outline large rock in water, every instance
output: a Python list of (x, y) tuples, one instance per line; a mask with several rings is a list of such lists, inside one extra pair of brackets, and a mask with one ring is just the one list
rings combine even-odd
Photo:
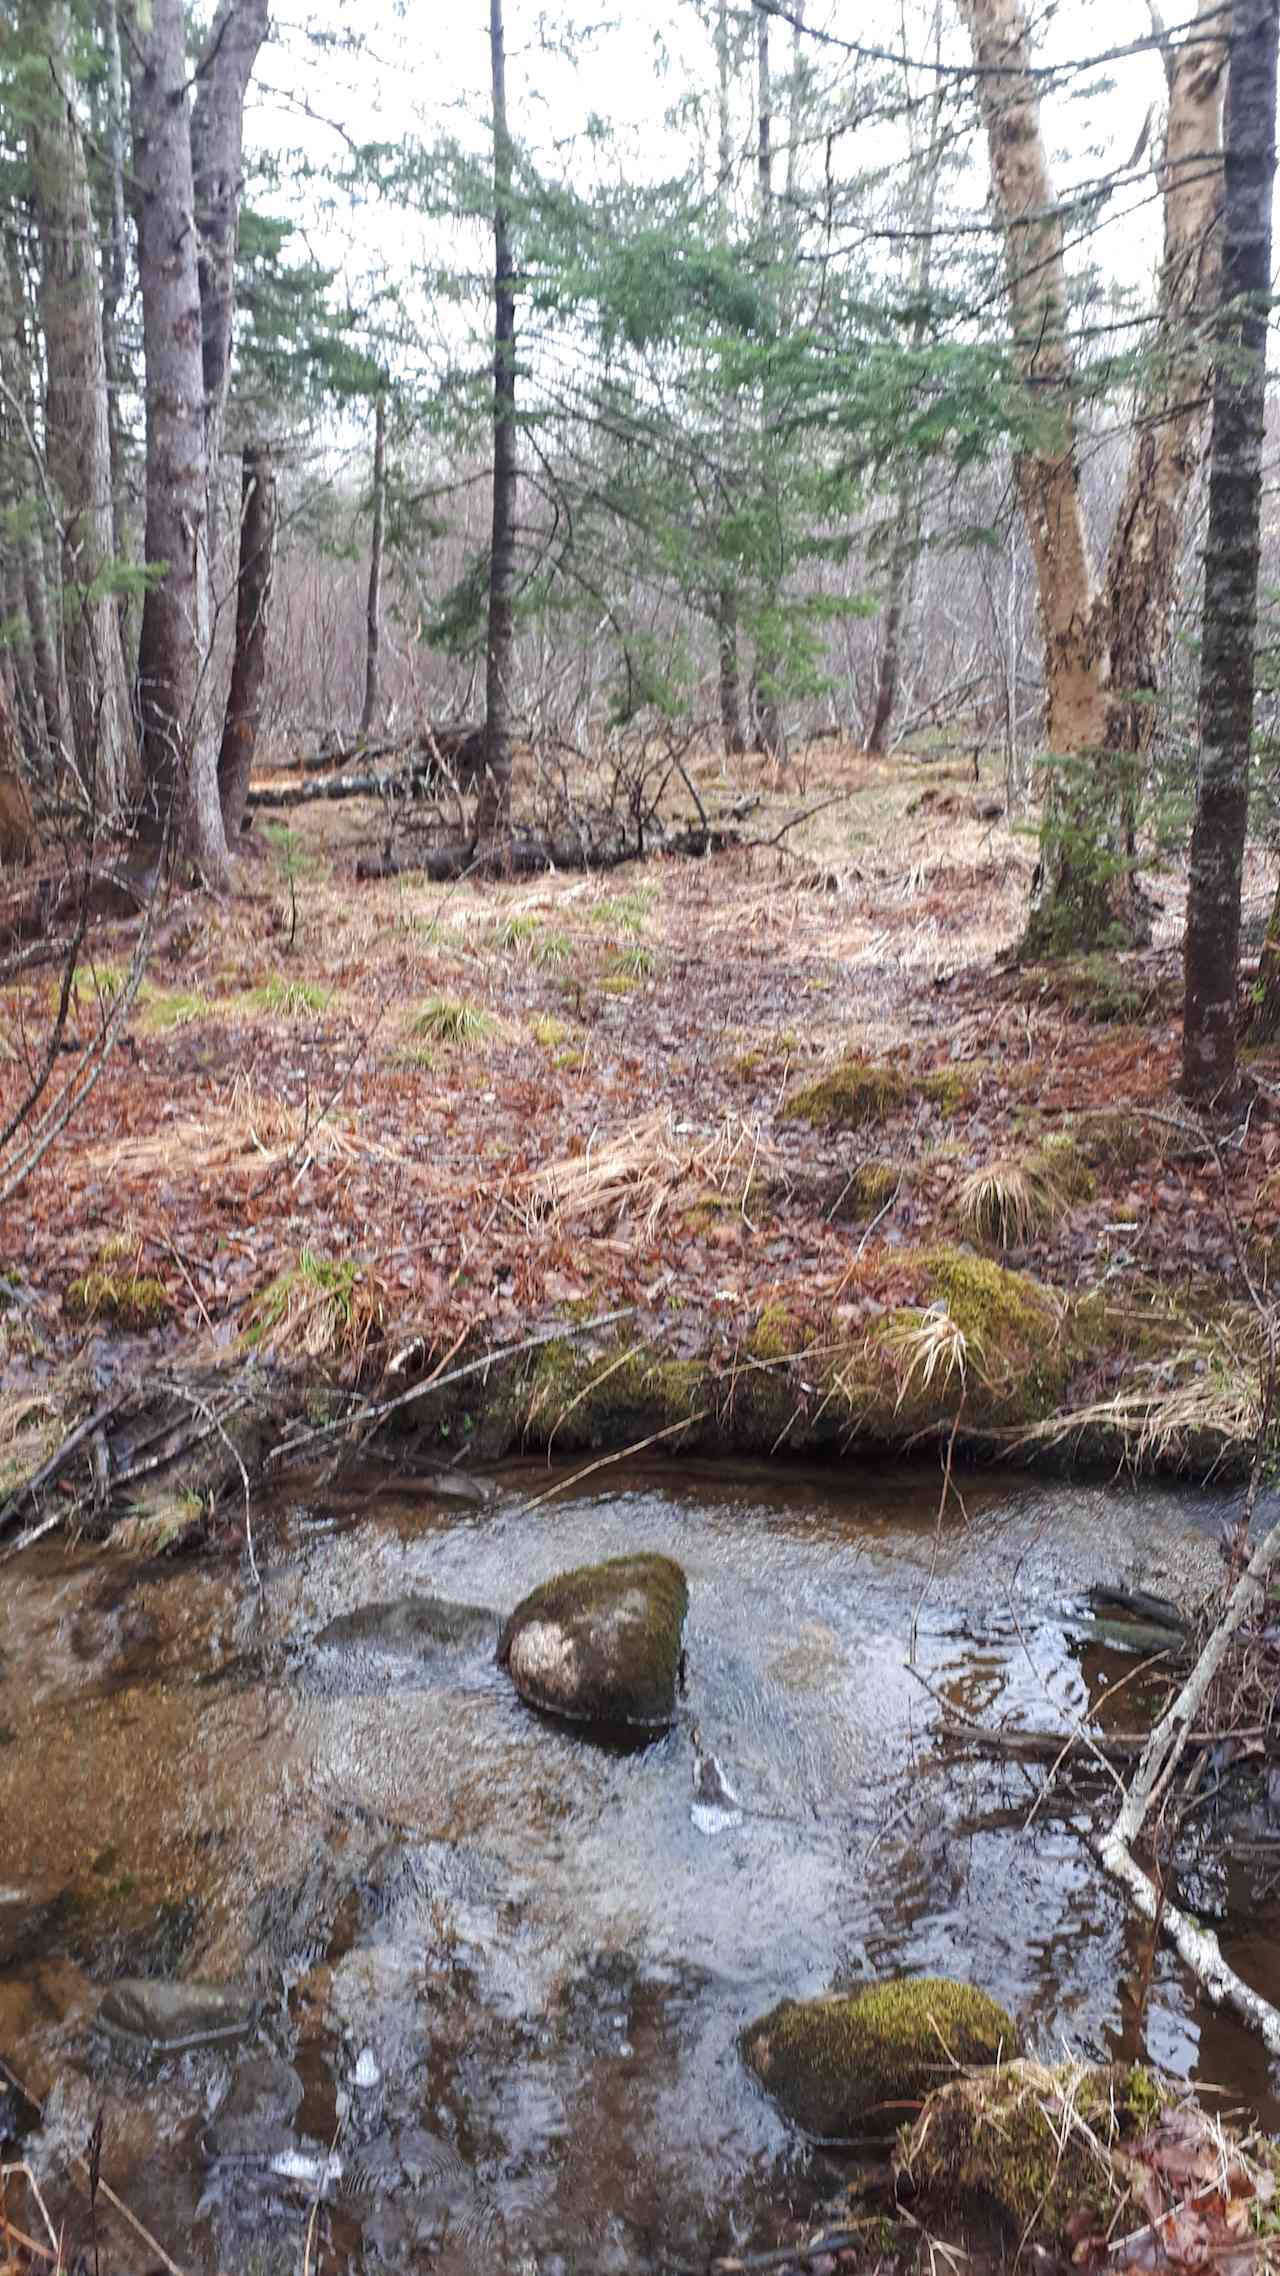
[(510, 1615), (498, 1643), (498, 1664), (506, 1667), (521, 1698), (531, 1706), (566, 1718), (606, 1726), (664, 1730), (673, 1720), (688, 1593), (686, 1577), (677, 1563), (657, 1554), (635, 1554), (565, 1571), (535, 1589)]
[(893, 2131), (909, 2114), (900, 2105), (918, 2102), (962, 2067), (992, 2065), (1017, 2053), (1017, 2031), (1011, 2018), (987, 1995), (968, 1985), (942, 1979), (904, 1978), (866, 1987), (851, 1994), (782, 2003), (743, 2031), (738, 2042), (743, 2058), (788, 2117), (813, 2136), (831, 2140), (876, 2130)]

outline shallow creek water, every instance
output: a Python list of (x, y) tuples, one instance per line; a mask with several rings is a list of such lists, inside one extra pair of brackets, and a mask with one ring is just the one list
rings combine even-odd
[[(1083, 1594), (1092, 1582), (1144, 1587), (1186, 1601), (1213, 1580), (1222, 1497), (981, 1476), (939, 1528), (935, 1472), (725, 1470), (689, 1466), (530, 1506), (549, 1473), (504, 1473), (487, 1508), (459, 1510), (405, 1489), (300, 1504), (259, 1523), (260, 1603), (242, 1570), (156, 1565), (46, 1543), (7, 1567), (0, 1596), (0, 2054), (47, 2103), (32, 2153), (82, 2144), (105, 2102), (104, 2174), (187, 2270), (292, 2270), (317, 2197), (312, 2268), (649, 2272), (776, 2240), (783, 2220), (829, 2199), (841, 2180), (836, 2154), (798, 2140), (740, 2067), (735, 2034), (774, 2001), (901, 1971), (965, 1975), (1012, 2008), (1037, 2051), (1145, 2054), (1280, 2121), (1275, 2078), (1251, 2038), (1202, 2006), (1173, 1956), (1158, 1952), (1139, 2021), (1143, 1940), (1086, 1848), (1092, 1813), (1079, 1785), (1028, 1816), (1043, 1770), (961, 1754), (938, 1741), (936, 1704), (905, 1663), (969, 1716), (1059, 1727), (1137, 1665), (1094, 1633)], [(484, 1640), (422, 1655), (316, 1641), (335, 1615), (416, 1592), (505, 1609), (556, 1568), (641, 1547), (676, 1555), (689, 1574), (688, 1695), (672, 1733), (638, 1752), (605, 1747), (522, 1709)], [(211, 1978), (247, 1987), (258, 2018), (249, 2039), (159, 2058), (108, 2036), (92, 2022), (104, 1983), (121, 1973)], [(1192, 1896), (1260, 1987), (1280, 1994), (1279, 1909), (1238, 1869), (1222, 1872), (1209, 1837)], [(741, 1797), (741, 1821), (707, 1832), (692, 1809), (691, 1721)], [(147, 2266), (144, 2248), (122, 2238), (115, 2266)]]

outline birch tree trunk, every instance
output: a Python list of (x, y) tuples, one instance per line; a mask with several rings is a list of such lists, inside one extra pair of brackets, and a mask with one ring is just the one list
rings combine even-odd
[(516, 301), (512, 233), (513, 158), (507, 122), (504, 33), (502, 0), (490, 0), (490, 45), (493, 118), (494, 364), (492, 523), (489, 576), (486, 678), (486, 769), (477, 818), (478, 838), (490, 841), (510, 837), (511, 800), (516, 530), (518, 486), (516, 419)]
[(1191, 842), (1185, 954), (1183, 1089), (1196, 1101), (1230, 1097), (1236, 1078), (1236, 1002), (1241, 890), (1253, 721), (1273, 197), (1276, 162), (1276, 90), (1280, 0), (1234, 0), (1226, 98), (1221, 293), (1223, 306), (1214, 374), (1200, 688), (1200, 747), (1196, 810)]
[(247, 445), (243, 454), (235, 642), (230, 685), (218, 763), (218, 782), (224, 827), (229, 848), (236, 846), (244, 813), (261, 718), (277, 518), (276, 476), (268, 445)]
[(215, 888), (229, 881), (228, 853), (218, 792), (217, 757), (206, 680), (210, 632), (202, 327), (197, 258), (182, 0), (130, 0), (131, 101), (146, 383), (146, 562), (155, 574), (144, 600), (138, 666), (146, 820), (152, 834), (163, 832), (172, 809), (176, 846)]
[(366, 645), (364, 697), (359, 731), (362, 737), (369, 737), (376, 722), (380, 705), (381, 594), (385, 524), (386, 480), (386, 391), (380, 388), (375, 401), (375, 426), (371, 545), (366, 607)]
[(1024, 0), (960, 0), (973, 49), (996, 208), (1003, 226), (1015, 356), (1025, 384), (1035, 432), (1014, 460), (1016, 489), (1035, 569), (1044, 649), (1045, 739), (1051, 762), (1041, 834), (1041, 892), (1022, 945), (1023, 955), (1069, 954), (1147, 937), (1130, 845), (1134, 792), (1155, 720), (1150, 699), (1162, 663), (1173, 596), (1178, 532), (1201, 419), (1209, 324), (1216, 300), (1216, 229), (1221, 193), (1221, 83), (1226, 51), (1220, 0), (1197, 0), (1190, 32), (1167, 56), (1168, 117), (1162, 166), (1164, 246), (1154, 348), (1140, 393), (1124, 491), (1103, 577), (1096, 577), (1084, 528), (1062, 213), (1050, 179)]
[(216, 564), (219, 507), (218, 476), (230, 376), (234, 305), (235, 261), (243, 180), (243, 121), (248, 86), (268, 28), (268, 0), (220, 0), (203, 58), (197, 68), (197, 89), (191, 127), (194, 210), (199, 243), (198, 270), (201, 317), (201, 356), (204, 393), (204, 442), (207, 464), (207, 547), (211, 568)]
[(46, 352), (45, 445), (49, 476), (59, 501), (64, 639), (75, 766), (100, 821), (115, 820), (124, 805), (134, 772), (134, 740), (116, 605), (106, 577), (115, 554), (107, 382), (94, 224), (74, 78), (70, 66), (70, 16), (65, 0), (36, 0), (31, 28), (49, 67), (48, 94), (32, 116), (28, 139), (40, 248), (40, 312)]

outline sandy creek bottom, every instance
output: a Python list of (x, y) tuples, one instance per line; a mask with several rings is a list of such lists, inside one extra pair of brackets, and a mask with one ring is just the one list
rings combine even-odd
[[(0, 2054), (47, 2103), (43, 2130), (9, 2098), (33, 2155), (80, 2148), (104, 2103), (104, 2174), (185, 2270), (296, 2271), (316, 2196), (310, 2266), (321, 2269), (651, 2272), (777, 2241), (782, 2221), (828, 2200), (840, 2185), (839, 2156), (795, 2137), (739, 2066), (735, 2034), (776, 1999), (901, 1971), (963, 1974), (1011, 2007), (1038, 2051), (1139, 2052), (1280, 2122), (1277, 2082), (1249, 2036), (1202, 2007), (1174, 1958), (1158, 1953), (1139, 2019), (1144, 1943), (1087, 1851), (1090, 1801), (1079, 1785), (1027, 1816), (1043, 1772), (942, 1747), (932, 1698), (905, 1667), (914, 1623), (918, 1666), (966, 1714), (1057, 1726), (1138, 1664), (1092, 1633), (1084, 1593), (1091, 1582), (1137, 1585), (1186, 1601), (1213, 1578), (1226, 1501), (1209, 1496), (982, 1475), (939, 1529), (931, 1470), (829, 1474), (685, 1467), (530, 1507), (548, 1472), (503, 1474), (488, 1508), (459, 1510), (403, 1489), (295, 1505), (259, 1519), (260, 1604), (241, 1567), (151, 1565), (47, 1543), (7, 1566), (0, 1591)], [(689, 1693), (678, 1727), (642, 1752), (613, 1751), (526, 1712), (482, 1643), (420, 1657), (315, 1641), (325, 1623), (361, 1604), (425, 1591), (502, 1609), (559, 1566), (644, 1546), (678, 1556), (690, 1576)], [(214, 1979), (246, 1986), (258, 2004), (248, 2040), (156, 2059), (105, 2035), (92, 2022), (103, 1984), (120, 1972)], [(1184, 1889), (1260, 1987), (1280, 1995), (1279, 1910), (1254, 1869), (1220, 1864), (1207, 1812), (1204, 1855)], [(742, 1798), (741, 1824), (707, 1834), (691, 1815), (691, 1718)], [(111, 2269), (153, 2266), (145, 2247), (112, 2230)], [(51, 2189), (83, 2229), (82, 2204)]]

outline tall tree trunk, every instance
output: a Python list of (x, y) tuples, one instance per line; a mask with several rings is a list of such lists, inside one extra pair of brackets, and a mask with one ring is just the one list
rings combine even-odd
[[(1183, 1089), (1196, 1101), (1229, 1098), (1235, 1085), (1237, 986), (1241, 889), (1253, 721), (1273, 195), (1276, 163), (1277, 40), (1280, 35), (1280, 0), (1234, 0), (1225, 117), (1225, 187), (1221, 292), (1223, 305), (1215, 368), (1201, 658), (1199, 771), (1190, 855), (1185, 958)], [(1260, 993), (1250, 1030), (1255, 1040), (1272, 1040), (1280, 1030), (1280, 895), (1264, 943)]]
[[(776, 760), (786, 759), (786, 743), (781, 708), (782, 646), (778, 630), (780, 603), (780, 562), (763, 564), (753, 683), (753, 709), (760, 746)], [(760, 0), (755, 0), (757, 95), (757, 202), (762, 250), (766, 263), (772, 264), (775, 257), (772, 164), (772, 88), (769, 37), (770, 9)], [(767, 488), (771, 504), (778, 503), (777, 484), (761, 465), (759, 480)], [(768, 459), (767, 433), (762, 431), (762, 463)], [(762, 428), (767, 430), (767, 405), (762, 405)]]
[(366, 607), (365, 688), (359, 732), (364, 737), (370, 736), (376, 722), (380, 706), (381, 595), (385, 523), (386, 475), (386, 393), (381, 387), (375, 399), (375, 426), (371, 545)]
[(182, 0), (130, 0), (133, 144), (146, 379), (146, 562), (154, 573), (144, 600), (138, 663), (146, 825), (152, 833), (164, 829), (172, 810), (176, 846), (215, 888), (229, 880), (228, 853), (218, 792), (217, 751), (205, 678), (209, 651), (209, 587), (206, 545), (206, 460), (200, 298), (193, 216), (193, 184)]
[[(714, 598), (713, 613), (717, 644), (719, 709), (723, 749), (726, 755), (739, 755), (745, 750), (739, 653), (739, 614), (737, 585), (724, 558), (722, 539), (723, 516), (718, 514), (714, 536), (724, 566)], [(731, 42), (727, 0), (718, 0), (715, 36), (717, 71), (717, 195), (722, 236), (727, 244), (730, 235), (733, 159), (730, 106)], [(717, 499), (723, 504), (733, 447), (735, 422), (733, 400), (726, 395), (720, 421), (720, 459), (716, 482)]]
[[(102, 324), (107, 387), (112, 496), (113, 543), (117, 560), (126, 556), (125, 507), (125, 469), (127, 438), (122, 406), (127, 365), (120, 338), (120, 313), (128, 290), (125, 181), (127, 110), (117, 0), (99, 0), (98, 19), (105, 66), (100, 135), (101, 152), (106, 171), (106, 221), (102, 271)], [(118, 607), (123, 642), (127, 606), (122, 599)]]
[[(903, 647), (908, 627), (913, 579), (920, 540), (922, 485), (918, 470), (907, 466), (895, 489), (883, 628), (872, 720), (865, 747), (869, 755), (884, 756), (897, 699)], [(908, 212), (915, 235), (910, 271), (910, 292), (916, 307), (909, 334), (913, 350), (922, 348), (928, 336), (933, 255), (933, 230), (943, 154), (944, 78), (938, 68), (929, 104), (929, 131), (924, 147), (913, 154)], [(934, 57), (940, 67), (942, 59), (942, 12), (938, 6), (934, 21)]]
[(1223, 38), (1221, 0), (1197, 0), (1192, 29), (1166, 56), (1168, 119), (1162, 168), (1164, 243), (1154, 350), (1141, 389), (1126, 479), (1103, 579), (1095, 579), (1083, 519), (1062, 213), (1049, 174), (1024, 0), (960, 0), (972, 41), (996, 203), (1003, 223), (1015, 353), (1033, 403), (1038, 435), (1015, 458), (1015, 484), (1036, 574), (1045, 661), (1045, 737), (1051, 761), (1041, 838), (1041, 893), (1022, 942), (1024, 955), (1066, 954), (1147, 937), (1129, 844), (1135, 782), (1143, 767), (1154, 719), (1150, 698), (1162, 662), (1175, 583), (1178, 533), (1200, 422), (1208, 320), (1215, 304)]
[(59, 501), (62, 549), (63, 623), (75, 762), (100, 820), (113, 820), (123, 807), (134, 764), (133, 732), (115, 598), (103, 581), (115, 554), (108, 396), (94, 226), (87, 169), (70, 64), (70, 19), (66, 0), (38, 0), (32, 26), (48, 63), (50, 87), (31, 118), (29, 145), (40, 246), (40, 310), (46, 350), (45, 432), (48, 470)]
[(494, 373), (492, 523), (489, 576), (486, 688), (486, 774), (476, 822), (479, 838), (493, 840), (510, 836), (511, 800), (516, 530), (518, 480), (516, 420), (516, 301), (512, 235), (513, 156), (507, 123), (504, 32), (502, 0), (490, 0), (490, 39), (493, 117)]
[(236, 247), (243, 180), (243, 122), (247, 89), (268, 28), (268, 0), (220, 0), (205, 52), (197, 68), (197, 89), (191, 128), (194, 207), (199, 246), (198, 268), (201, 316), (201, 354), (204, 391), (204, 433), (208, 495), (207, 544), (211, 568), (215, 563), (218, 534), (218, 474), (231, 365)]
[(246, 446), (243, 455), (235, 643), (230, 685), (218, 765), (218, 782), (224, 827), (229, 847), (234, 848), (240, 832), (260, 725), (277, 519), (276, 482), (270, 447), (262, 443)]

